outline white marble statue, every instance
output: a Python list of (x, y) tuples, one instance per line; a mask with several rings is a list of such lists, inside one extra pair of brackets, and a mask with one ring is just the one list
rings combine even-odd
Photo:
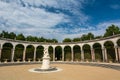
[(49, 69), (50, 67), (50, 57), (48, 51), (48, 46), (45, 46), (44, 48), (44, 52), (42, 64), (41, 69)]

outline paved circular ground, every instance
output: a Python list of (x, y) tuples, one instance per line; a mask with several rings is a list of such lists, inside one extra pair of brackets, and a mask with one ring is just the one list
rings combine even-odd
[(116, 70), (108, 68), (101, 67), (89, 66), (82, 65), (66, 64), (51, 64), (51, 66), (59, 67), (59, 68), (63, 69), (62, 71), (53, 73), (33, 73), (28, 71), (29, 69), (39, 67), (42, 65), (40, 64), (33, 64), (29, 65), (18, 65), (14, 66), (16, 65), (8, 66), (1, 66), (0, 69), (0, 80), (120, 80), (120, 71), (118, 70)]

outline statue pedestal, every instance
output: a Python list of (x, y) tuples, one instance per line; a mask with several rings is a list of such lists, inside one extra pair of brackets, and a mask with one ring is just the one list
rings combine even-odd
[(42, 64), (41, 69), (49, 69), (50, 67), (50, 57), (43, 57), (43, 61)]

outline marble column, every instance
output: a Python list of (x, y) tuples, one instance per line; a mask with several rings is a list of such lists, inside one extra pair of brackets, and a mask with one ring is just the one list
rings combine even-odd
[(84, 51), (85, 50), (81, 49), (81, 61), (84, 61)]
[(120, 63), (120, 47), (118, 47), (118, 57)]
[(64, 47), (62, 47), (62, 61), (64, 61)]
[(105, 48), (102, 48), (102, 52), (103, 62), (105, 62)]
[(12, 47), (14, 48), (10, 50), (12, 51), (11, 58), (11, 62), (14, 62), (14, 58), (15, 46)]
[(36, 48), (35, 46), (34, 52), (34, 56), (33, 60), (35, 63), (36, 59)]
[(55, 61), (55, 48), (53, 46), (53, 61)]
[(115, 52), (116, 62), (118, 62), (118, 49), (119, 48), (115, 47)]
[(71, 61), (75, 60), (74, 59), (73, 47), (71, 47)]
[(96, 61), (95, 60), (95, 55), (93, 47), (91, 50), (91, 54), (92, 62)]
[(24, 47), (23, 56), (23, 62), (25, 62), (26, 51), (26, 47)]
[(107, 49), (105, 47), (104, 51), (105, 50), (104, 56), (105, 58), (105, 62), (109, 61), (107, 59)]
[(0, 49), (0, 62), (1, 60), (2, 49)]

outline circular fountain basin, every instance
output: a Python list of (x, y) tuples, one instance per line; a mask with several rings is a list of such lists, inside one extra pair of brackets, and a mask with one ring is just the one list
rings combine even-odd
[(49, 73), (61, 71), (62, 69), (54, 67), (51, 67), (47, 69), (35, 68), (29, 69), (30, 72), (39, 73)]

